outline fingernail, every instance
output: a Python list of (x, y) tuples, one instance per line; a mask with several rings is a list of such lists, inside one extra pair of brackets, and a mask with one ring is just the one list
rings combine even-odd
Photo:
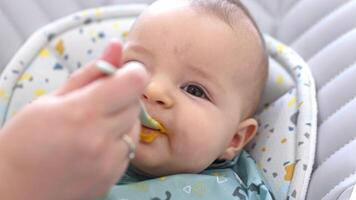
[(120, 39), (114, 38), (112, 39), (111, 39), (104, 51), (101, 57), (101, 59), (106, 61), (117, 67), (121, 66), (120, 65), (122, 53), (122, 47)]
[(148, 71), (146, 68), (146, 66), (142, 63), (138, 61), (131, 61), (127, 63), (122, 67), (127, 67), (131, 68), (135, 67), (133, 68), (143, 68), (147, 75), (150, 76), (149, 72)]
[(118, 38), (111, 38), (110, 41), (110, 43), (117, 43), (115, 42), (121, 43), (121, 40)]
[(139, 72), (141, 77), (145, 77), (143, 79), (146, 85), (147, 83), (147, 82), (150, 78), (150, 74), (146, 68), (141, 62), (136, 61), (132, 61), (127, 63), (123, 66), (123, 69), (130, 70), (128, 71), (132, 70), (137, 72), (137, 71)]
[(104, 51), (102, 55), (102, 57), (108, 57), (110, 54), (112, 50), (112, 41), (110, 41), (107, 46), (106, 46)]

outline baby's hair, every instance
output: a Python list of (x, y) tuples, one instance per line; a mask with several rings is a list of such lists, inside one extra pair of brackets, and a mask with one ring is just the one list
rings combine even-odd
[(256, 83), (256, 87), (251, 91), (255, 91), (251, 95), (252, 106), (250, 110), (248, 110), (246, 115), (249, 116), (253, 115), (256, 111), (264, 89), (266, 83), (268, 72), (268, 57), (266, 52), (266, 48), (264, 38), (257, 24), (252, 16), (245, 6), (238, 0), (189, 0), (192, 6), (198, 9), (202, 9), (207, 12), (209, 12), (215, 15), (221, 19), (229, 25), (229, 26), (233, 27), (235, 22), (237, 21), (238, 13), (243, 13), (250, 21), (257, 32), (261, 41), (262, 45), (262, 52), (263, 54), (260, 63), (258, 67), (257, 72), (261, 74), (258, 79), (255, 79)]
[[(236, 21), (235, 16), (234, 14), (239, 11), (240, 8), (243, 12), (253, 24), (254, 27), (258, 33), (261, 39), (264, 40), (261, 32), (256, 22), (246, 7), (242, 4), (240, 0), (190, 0), (190, 1), (192, 5), (197, 7), (198, 8), (202, 8), (206, 10), (211, 12), (217, 16), (222, 19), (231, 26), (233, 26), (234, 21)], [(263, 44), (264, 46), (264, 41)]]

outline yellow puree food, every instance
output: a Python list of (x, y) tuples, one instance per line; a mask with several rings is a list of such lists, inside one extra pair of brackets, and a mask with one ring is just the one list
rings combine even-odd
[(158, 126), (157, 127), (158, 130), (149, 129), (149, 128), (142, 127), (140, 137), (140, 141), (146, 143), (151, 143), (161, 134), (167, 134), (166, 130), (161, 124), (157, 122), (158, 123), (154, 123)]

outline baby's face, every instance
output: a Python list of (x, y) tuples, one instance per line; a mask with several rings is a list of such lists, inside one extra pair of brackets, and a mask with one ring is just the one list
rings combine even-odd
[[(142, 142), (138, 144), (136, 157), (131, 163), (139, 169), (153, 175), (164, 175), (183, 172), (198, 172), (210, 165), (213, 161), (222, 156), (229, 147), (237, 144), (240, 140), (235, 136), (239, 130), (244, 110), (244, 89), (247, 73), (243, 66), (247, 65), (253, 57), (251, 50), (245, 36), (245, 31), (234, 30), (219, 18), (198, 12), (190, 7), (186, 1), (175, 1), (176, 6), (162, 3), (159, 8), (154, 6), (139, 19), (129, 35), (124, 51), (124, 62), (135, 60), (143, 63), (152, 76), (142, 98), (151, 116), (159, 121), (167, 130), (168, 134), (161, 135), (149, 144)], [(235, 36), (241, 34), (239, 38)]]

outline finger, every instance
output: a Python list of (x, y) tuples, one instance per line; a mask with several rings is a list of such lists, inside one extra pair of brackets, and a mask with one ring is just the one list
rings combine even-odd
[(129, 105), (137, 102), (140, 96), (141, 96), (148, 81), (148, 74), (144, 67), (140, 64), (134, 63), (136, 64), (128, 65), (119, 70), (113, 75), (107, 78), (96, 81), (77, 92), (69, 94), (69, 96), (73, 96), (74, 101), (80, 101), (79, 104), (85, 105), (87, 108), (95, 106), (100, 113), (109, 115), (119, 111), (123, 109)]
[(140, 104), (136, 103), (135, 104), (130, 106), (119, 112), (114, 115), (111, 115), (107, 117), (111, 124), (112, 124), (114, 132), (113, 131), (112, 139), (115, 140), (121, 139), (122, 135), (127, 133), (131, 131), (135, 124), (138, 120), (139, 113), (140, 111), (139, 105)]
[[(111, 173), (109, 177), (111, 177), (111, 181), (110, 185), (114, 185), (121, 177), (124, 173), (127, 167), (130, 160), (129, 156), (130, 152), (130, 147), (127, 142), (120, 138), (119, 140), (115, 140), (111, 145), (107, 154), (107, 159), (105, 159), (109, 162), (107, 166), (110, 166), (108, 170), (106, 170), (111, 172)], [(138, 133), (140, 129), (140, 124), (138, 120), (137, 120), (135, 124), (131, 129), (126, 135), (131, 138), (133, 142), (134, 142), (136, 146), (138, 142)]]
[(112, 39), (109, 44), (104, 53), (101, 57), (100, 59), (104, 60), (108, 62), (117, 67), (120, 67), (122, 64), (122, 50), (123, 48), (121, 43), (120, 40), (116, 39)]
[[(95, 62), (90, 63), (84, 67), (73, 73), (67, 82), (59, 89), (54, 92), (54, 95), (63, 95), (83, 87), (96, 80), (104, 76), (105, 76), (102, 72), (95, 67)], [(100, 60), (104, 60), (108, 62), (117, 68), (121, 66), (122, 52), (122, 45), (119, 40), (115, 39), (109, 43), (103, 54), (99, 59)]]
[[(128, 161), (134, 158), (136, 149), (138, 142), (138, 137), (140, 130), (140, 124), (139, 120), (136, 120), (136, 122), (134, 126), (132, 127), (130, 131), (123, 135), (122, 136), (116, 143), (117, 149), (117, 153), (120, 154), (118, 157), (121, 158), (118, 163), (118, 164), (123, 161)], [(133, 157), (130, 156), (134, 155), (133, 156)]]
[(129, 133), (128, 135), (132, 138), (136, 145), (139, 141), (139, 137), (141, 129), (141, 123), (139, 119), (137, 118), (136, 117), (136, 121), (133, 127)]

